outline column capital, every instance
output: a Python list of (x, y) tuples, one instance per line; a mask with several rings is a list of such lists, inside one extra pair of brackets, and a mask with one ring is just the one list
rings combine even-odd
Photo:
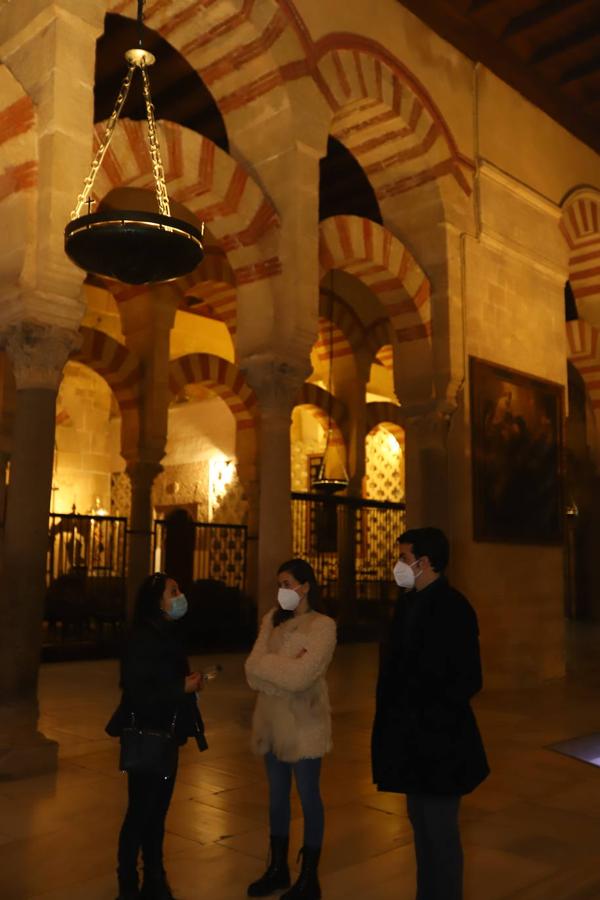
[(129, 459), (126, 464), (126, 471), (132, 482), (141, 483), (145, 481), (152, 485), (153, 481), (162, 471), (163, 467), (158, 460), (133, 460)]
[(406, 430), (417, 435), (419, 442), (422, 446), (446, 446), (449, 428), (451, 420), (451, 415), (449, 411), (439, 409), (435, 409), (418, 415), (412, 415), (408, 414), (405, 420), (405, 424)]
[(254, 391), (258, 399), (261, 414), (289, 416), (299, 391), (310, 371), (310, 361), (305, 361), (284, 359), (273, 354), (260, 354), (247, 358), (239, 364), (246, 377), (247, 382)]
[(45, 325), (29, 322), (22, 322), (9, 327), (4, 334), (4, 345), (12, 364), (17, 390), (38, 389), (57, 390), (61, 380), (64, 367), (70, 354), (80, 345), (81, 337), (79, 333), (59, 326)]

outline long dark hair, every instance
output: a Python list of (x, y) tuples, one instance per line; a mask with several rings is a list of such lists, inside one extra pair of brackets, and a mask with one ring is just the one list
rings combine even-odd
[[(312, 566), (306, 560), (299, 558), (294, 558), (282, 564), (279, 568), (277, 573), (278, 575), (286, 572), (290, 573), (299, 584), (309, 583), (309, 590), (307, 596), (307, 600), (311, 610), (326, 614), (328, 614), (321, 598), (319, 586)], [(293, 617), (294, 613), (291, 611), (278, 608), (273, 617), (273, 624), (276, 626)]]
[(169, 575), (165, 573), (156, 573), (145, 578), (137, 592), (133, 618), (133, 623), (134, 627), (149, 622), (154, 623), (162, 621), (163, 617), (163, 612), (161, 608), (161, 602)]

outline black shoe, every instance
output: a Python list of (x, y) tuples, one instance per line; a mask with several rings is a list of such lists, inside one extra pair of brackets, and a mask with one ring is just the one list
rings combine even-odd
[(139, 895), (140, 900), (176, 900), (168, 883), (165, 873), (150, 876), (145, 873), (142, 889)]
[(298, 856), (302, 855), (302, 864), (300, 873), (298, 878), (290, 890), (285, 893), (281, 896), (280, 900), (320, 900), (321, 896), (321, 890), (318, 878), (318, 865), (320, 857), (321, 848), (302, 847)]
[(270, 839), (270, 861), (266, 871), (259, 879), (248, 886), (247, 893), (248, 897), (265, 897), (279, 890), (289, 887), (291, 882), (288, 864), (288, 855), (289, 837), (278, 837), (272, 835)]
[(135, 877), (127, 880), (119, 879), (119, 892), (117, 900), (139, 900), (140, 895), (138, 885), (137, 874)]

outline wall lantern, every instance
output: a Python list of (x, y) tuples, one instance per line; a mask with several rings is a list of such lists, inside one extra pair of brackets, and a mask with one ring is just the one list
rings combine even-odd
[[(147, 68), (156, 62), (154, 55), (142, 47), (143, 0), (138, 0), (138, 47), (127, 51), (125, 55), (128, 67), (101, 142), (65, 230), (65, 251), (72, 261), (87, 272), (132, 284), (147, 284), (173, 280), (193, 271), (203, 258), (203, 224), (198, 227), (171, 215), (155, 120)], [(96, 177), (108, 149), (134, 77), (138, 70), (141, 74), (148, 129), (148, 142), (158, 206), (158, 213), (136, 210), (108, 210), (91, 213), (91, 194)], [(86, 204), (87, 213), (80, 215)]]

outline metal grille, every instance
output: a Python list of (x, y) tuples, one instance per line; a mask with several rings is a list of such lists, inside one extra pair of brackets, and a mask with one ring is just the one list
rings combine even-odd
[[(247, 526), (193, 522), (194, 534), (192, 576), (194, 581), (210, 579), (220, 582), (244, 592), (246, 579), (247, 541)], [(167, 520), (157, 520), (155, 524), (153, 561), (154, 571), (162, 571), (167, 555), (167, 546), (169, 527)]]
[(405, 528), (405, 504), (367, 500), (349, 497), (325, 497), (319, 494), (293, 493), (292, 498), (293, 554), (310, 562), (325, 595), (332, 599), (337, 597), (340, 578), (340, 564), (345, 556), (350, 564), (353, 585), (358, 601), (385, 600), (395, 593), (392, 576), (392, 567), (397, 556), (396, 540)]
[(45, 618), (48, 622), (89, 627), (93, 622), (122, 622), (125, 617), (126, 587), (126, 546), (127, 520), (122, 517), (51, 514), (49, 520), (49, 536), (46, 569), (46, 585), (47, 589)]

